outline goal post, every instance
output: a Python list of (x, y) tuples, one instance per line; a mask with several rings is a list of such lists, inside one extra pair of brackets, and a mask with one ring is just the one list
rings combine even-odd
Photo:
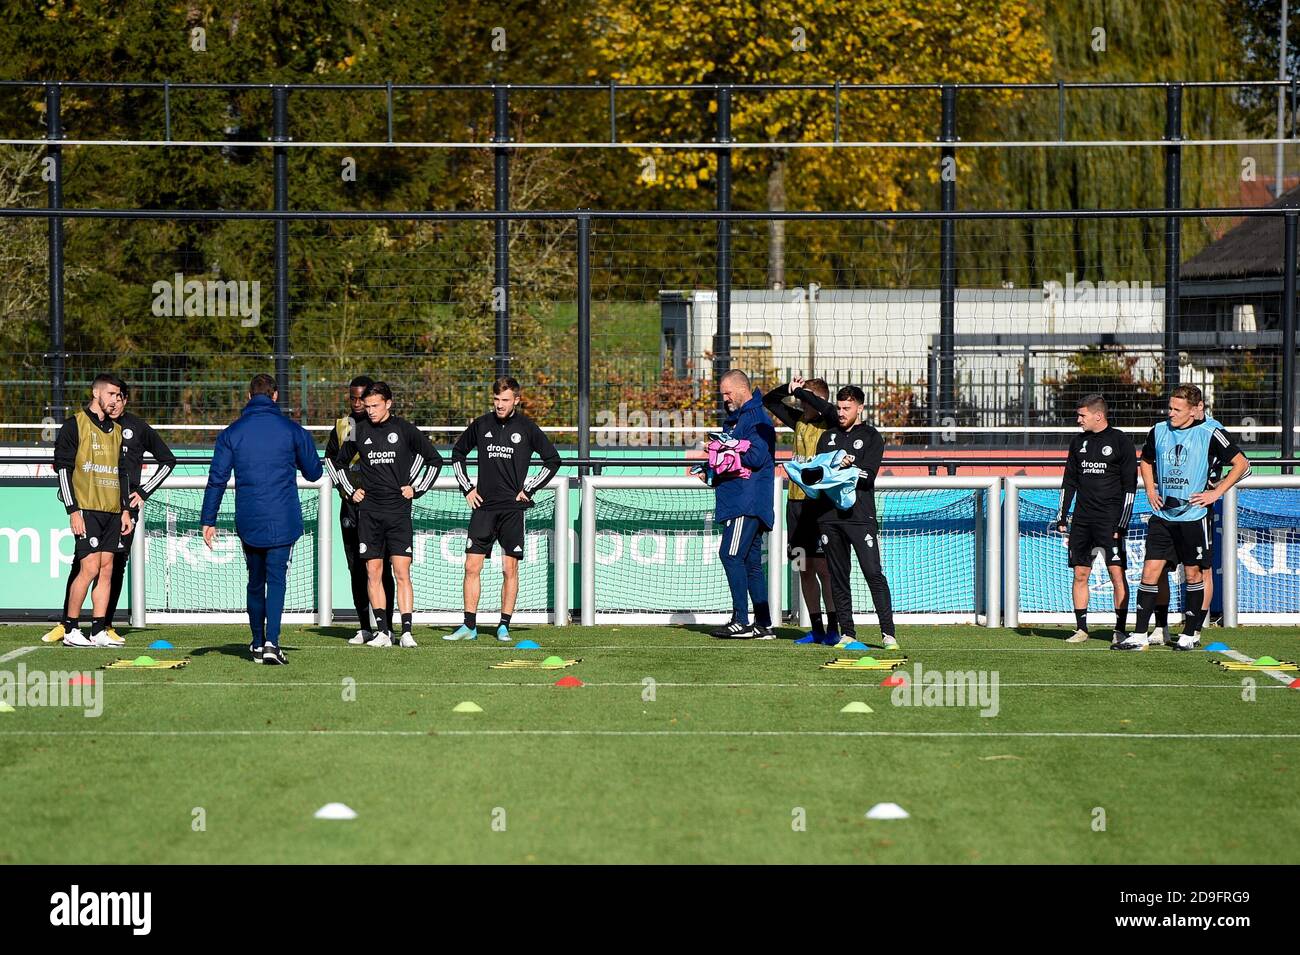
[[(1250, 475), (1228, 490), (1217, 507), (1212, 536), (1213, 554), (1221, 572), (1216, 574), (1217, 603), (1222, 605), (1223, 626), (1300, 624), (1300, 475)], [(1073, 618), (1065, 538), (1045, 525), (1054, 520), (1061, 481), (1059, 477), (1016, 476), (1008, 478), (1005, 508), (1005, 561), (1002, 573), (1005, 582), (1006, 626), (1012, 628), (1031, 622), (1070, 623)], [(1139, 486), (1127, 540), (1130, 613), (1135, 612), (1137, 588), (1145, 555), (1146, 526), (1152, 508)], [(1110, 582), (1099, 560), (1090, 575), (1090, 617), (1109, 622), (1113, 620)], [(1171, 611), (1182, 611), (1181, 587), (1170, 585)]]
[[(1032, 623), (1073, 624), (1072, 571), (1068, 558), (1068, 538), (1055, 530), (1063, 478), (1057, 476), (1011, 476), (1006, 479), (1004, 564), (1001, 575), (1005, 586), (1005, 624), (1009, 629)], [(1127, 562), (1128, 604), (1130, 616), (1136, 612), (1136, 597), (1145, 554), (1146, 524), (1152, 511), (1139, 484), (1125, 543)], [(1096, 554), (1089, 578), (1089, 620), (1114, 624), (1113, 586), (1101, 556)], [(1182, 612), (1181, 587), (1176, 584), (1170, 587), (1170, 612)]]
[[(714, 492), (693, 477), (583, 477), (581, 522), (581, 623), (721, 623), (730, 619), (730, 594), (716, 553), (721, 533), (713, 525)], [(1000, 477), (886, 477), (876, 480), (882, 554), (895, 599), (895, 618), (901, 623), (978, 623), (998, 627), (1001, 617), (1001, 540)], [(793, 605), (797, 582), (788, 583), (784, 521), (786, 485), (780, 480), (774, 484), (774, 527), (767, 537), (766, 576), (774, 621)], [(855, 607), (870, 608), (870, 598), (857, 567), (853, 568)], [(875, 623), (875, 613), (869, 610), (854, 615), (860, 623)]]
[(1223, 499), (1222, 537), (1225, 555), (1233, 555), (1235, 559), (1222, 561), (1223, 619), (1225, 628), (1243, 625), (1292, 625), (1300, 623), (1300, 475), (1250, 475), (1228, 490)]
[[(718, 538), (713, 531), (714, 490), (693, 477), (589, 476), (582, 477), (580, 556), (581, 623), (674, 624), (724, 623), (731, 618), (730, 599), (720, 562), (707, 574), (698, 573), (706, 565), (715, 564)], [(782, 608), (784, 549), (774, 561), (777, 545), (784, 541), (784, 493), (780, 482), (773, 482), (774, 526), (766, 537), (765, 570), (773, 622), (779, 621)], [(660, 565), (681, 568), (684, 574), (672, 584), (637, 569)], [(599, 603), (598, 585), (614, 593), (607, 602), (629, 605), (617, 608)], [(608, 501), (606, 514), (599, 513)]]
[[(218, 535), (210, 551), (202, 541), (200, 515), (207, 477), (169, 475), (142, 508), (131, 552), (132, 626), (144, 626), (149, 623), (247, 623), (246, 571), (234, 525), (236, 481), (230, 478), (217, 518)], [(333, 560), (333, 507), (329, 497), (332, 487), (327, 476), (311, 483), (299, 475), (296, 479), (305, 532), (293, 545), (287, 577), (283, 623), (329, 625), (332, 618), (330, 574)]]
[[(132, 625), (142, 627), (149, 623), (246, 623), (246, 571), (234, 529), (235, 481), (229, 481), (218, 518), (218, 539), (210, 552), (201, 540), (200, 507), (208, 478), (169, 476), (145, 504), (131, 551)], [(460, 622), (463, 613), (461, 583), (469, 510), (453, 477), (441, 478), (413, 504), (414, 546), (412, 565), (416, 622), (437, 624)], [(338, 495), (326, 476), (313, 483), (298, 476), (297, 485), (305, 532), (294, 545), (287, 579), (284, 623), (330, 625), (334, 620), (335, 589), (348, 592), (347, 568), (335, 546)], [(520, 591), (514, 619), (521, 623), (568, 624), (572, 559), (569, 498), (570, 479), (557, 476), (535, 494), (535, 509), (529, 511), (524, 557), (520, 563)], [(488, 560), (482, 575), (481, 616), (492, 619), (501, 579), (500, 560)]]

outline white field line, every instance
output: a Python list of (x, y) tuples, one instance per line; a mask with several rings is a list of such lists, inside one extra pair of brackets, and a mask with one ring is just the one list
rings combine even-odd
[(519, 730), (513, 729), (447, 730), (124, 730), (96, 731), (32, 730), (0, 731), (0, 737), (36, 736), (105, 738), (110, 737), (331, 737), (427, 737), (559, 737), (774, 738), (797, 737), (861, 738), (882, 737), (925, 738), (1025, 738), (1152, 739), (1188, 741), (1211, 740), (1281, 740), (1300, 739), (1300, 733), (1149, 733), (1042, 731), (999, 731), (977, 732), (950, 731), (724, 730)]
[[(299, 687), (327, 687), (337, 689), (344, 685), (341, 681), (327, 682), (307, 681), (260, 682), (161, 682), (154, 680), (130, 681), (110, 679), (104, 681), (104, 686), (123, 687), (222, 687), (226, 688)], [(1084, 683), (1000, 682), (999, 687), (1134, 689), (1211, 689), (1240, 691), (1240, 683), (1218, 684), (1146, 683)], [(879, 682), (861, 683), (755, 683), (743, 682), (687, 683), (656, 681), (655, 686), (661, 688), (882, 688)], [(529, 683), (458, 681), (434, 682), (412, 681), (357, 681), (349, 686), (367, 687), (437, 688), (442, 687), (492, 687), (515, 688), (521, 687), (554, 688), (553, 682), (537, 682)], [(585, 682), (583, 687), (645, 687), (639, 682)], [(948, 687), (969, 687), (967, 682), (926, 685)], [(1286, 686), (1267, 686), (1263, 689), (1286, 689)]]
[(20, 647), (7, 653), (0, 657), (0, 663), (4, 663), (12, 660), (42, 648), (40, 645), (32, 646)]

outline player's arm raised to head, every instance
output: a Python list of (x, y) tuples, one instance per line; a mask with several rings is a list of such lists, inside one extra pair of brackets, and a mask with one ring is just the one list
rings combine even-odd
[(810, 407), (820, 415), (823, 420), (833, 425), (838, 423), (838, 406), (830, 402), (806, 388), (799, 388), (794, 391), (794, 396), (804, 403), (806, 407)]
[(763, 400), (764, 409), (774, 416), (785, 426), (792, 429), (796, 427), (798, 418), (792, 409), (783, 402), (790, 394), (789, 384), (783, 384), (766, 393)]

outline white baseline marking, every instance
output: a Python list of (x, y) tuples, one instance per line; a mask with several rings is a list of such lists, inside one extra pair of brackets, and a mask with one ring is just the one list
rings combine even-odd
[[(930, 647), (906, 646), (897, 651), (884, 651), (879, 648), (869, 648), (874, 652), (924, 653), (928, 654), (949, 652), (960, 653), (994, 652), (1013, 653), (1036, 653), (1097, 654), (1099, 658), (1116, 659), (1118, 655), (1102, 654), (1100, 645), (1096, 650), (1082, 650), (1072, 647)], [(557, 642), (541, 649), (568, 650), (606, 650), (681, 651), (736, 650), (735, 642), (720, 641), (716, 644), (696, 645), (570, 645)], [(293, 652), (326, 650), (343, 651), (365, 654), (370, 651), (350, 646), (339, 640), (337, 644), (310, 644), (296, 645), (291, 641), (281, 643), (282, 647)], [(427, 651), (442, 650), (449, 652), (472, 652), (476, 650), (486, 653), (519, 651), (512, 645), (485, 646), (458, 650), (432, 645), (421, 649)], [(175, 644), (173, 649), (185, 651), (237, 645), (209, 641), (195, 644)], [(750, 652), (780, 652), (789, 648), (779, 641), (749, 646)], [(48, 645), (29, 649), (55, 649), (59, 645)], [(810, 659), (817, 657), (816, 651), (802, 654)], [(836, 648), (824, 647), (828, 652)], [(1192, 651), (1199, 654), (1206, 651)]]
[(0, 730), (0, 737), (400, 737), (753, 737), (879, 737), (958, 738), (1139, 739), (1275, 739), (1300, 739), (1300, 733), (1083, 733), (1026, 731), (1020, 732), (959, 733), (954, 730), (927, 732), (920, 730), (767, 730), (726, 729), (706, 730), (586, 729), (212, 729), (177, 730), (140, 729), (134, 730)]
[(0, 663), (7, 662), (42, 648), (41, 646), (28, 646), (21, 647), (7, 653), (0, 657)]
[[(116, 687), (210, 687), (243, 688), (276, 687), (340, 687), (340, 681), (232, 682), (160, 682), (152, 680), (134, 681), (107, 679), (104, 684)], [(1146, 683), (1117, 684), (1098, 683), (999, 682), (1000, 687), (1058, 688), (1149, 689), (1155, 688), (1241, 690), (1239, 683), (1217, 684)], [(685, 683), (656, 681), (657, 687), (686, 688), (832, 688), (863, 687), (882, 688), (879, 682), (857, 683), (852, 682), (834, 683)], [(555, 686), (550, 682), (518, 682), (460, 681), (431, 682), (413, 681), (359, 681), (355, 686), (392, 687), (533, 687), (542, 688)], [(585, 682), (585, 687), (643, 687), (639, 682)], [(933, 684), (945, 687), (970, 686), (966, 683)], [(1263, 689), (1286, 690), (1286, 686), (1267, 686)]]

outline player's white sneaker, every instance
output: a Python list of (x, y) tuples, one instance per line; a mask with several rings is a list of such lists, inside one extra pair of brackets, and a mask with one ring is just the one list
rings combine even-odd
[(410, 632), (405, 632), (401, 635), (400, 642), (400, 646), (403, 648), (417, 648), (418, 645)]
[(1085, 643), (1090, 639), (1088, 631), (1082, 629), (1078, 629), (1071, 634), (1064, 642), (1074, 644)]
[(372, 639), (368, 641), (365, 645), (372, 647), (393, 647), (391, 634), (385, 632), (381, 632)]
[(1185, 634), (1178, 637), (1172, 648), (1178, 651), (1187, 651), (1192, 650), (1198, 645), (1199, 641), (1198, 636)]
[(90, 637), (82, 633), (79, 628), (75, 628), (66, 633), (63, 638), (63, 646), (87, 648), (98, 646)]
[(368, 643), (373, 637), (372, 631), (363, 628), (357, 631), (353, 638), (347, 642), (352, 645), (362, 645)]
[(1138, 634), (1136, 633), (1129, 636), (1124, 640), (1120, 642), (1113, 642), (1110, 648), (1113, 650), (1145, 650), (1148, 644), (1148, 637), (1144, 634)]
[(1163, 646), (1166, 642), (1166, 634), (1163, 628), (1157, 627), (1152, 632), (1148, 638), (1148, 644), (1152, 646)]

